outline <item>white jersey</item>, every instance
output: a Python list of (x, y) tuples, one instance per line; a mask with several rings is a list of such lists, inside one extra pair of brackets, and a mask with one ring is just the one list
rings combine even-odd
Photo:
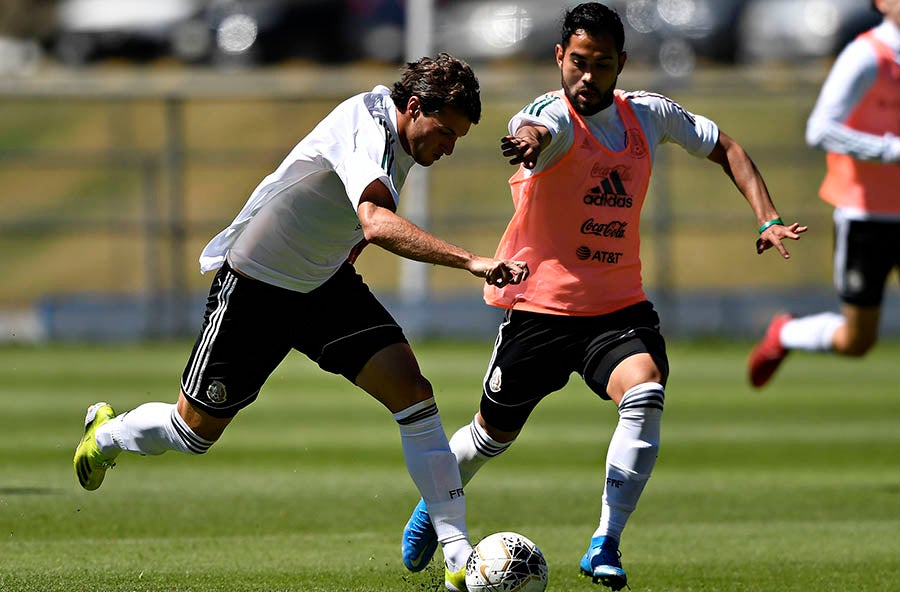
[[(854, 130), (846, 126), (844, 122), (875, 81), (878, 74), (877, 56), (871, 44), (867, 41), (857, 38), (844, 48), (835, 62), (821, 90), (815, 106), (807, 122), (806, 139), (808, 145), (828, 152), (847, 154), (858, 160), (890, 162), (900, 162), (900, 139), (889, 134), (877, 135)], [(873, 30), (873, 35), (893, 49), (896, 59), (900, 64), (900, 29), (892, 22), (886, 19)]]
[[(828, 152), (847, 154), (858, 160), (891, 163), (900, 163), (900, 139), (890, 134), (878, 135), (859, 131), (846, 126), (844, 122), (875, 81), (878, 74), (877, 57), (871, 43), (857, 37), (842, 50), (831, 69), (822, 87), (814, 108), (807, 122), (806, 141), (809, 146)], [(900, 64), (900, 28), (890, 20), (886, 19), (872, 31), (874, 36), (894, 50), (895, 58)], [(876, 214), (852, 208), (835, 208), (834, 220), (868, 220), (899, 221), (900, 217), (890, 214)]]
[(397, 131), (397, 115), (387, 87), (377, 86), (370, 92), (354, 96), (340, 104), (297, 144), (275, 171), (262, 180), (232, 223), (209, 242), (200, 256), (201, 273), (218, 268), (227, 260), (232, 267), (249, 277), (290, 290), (308, 292), (323, 284), (346, 260), (352, 247), (364, 238), (357, 210), (363, 190), (372, 182), (379, 179), (390, 191), (396, 205), (403, 183), (415, 160), (401, 148)]
[[(674, 142), (693, 155), (700, 157), (708, 157), (718, 140), (719, 130), (715, 123), (704, 117), (692, 114), (671, 99), (659, 94), (638, 91), (624, 93), (643, 129), (649, 147), (652, 164), (658, 145), (669, 142)], [(548, 93), (536, 99), (512, 117), (509, 123), (509, 133), (513, 134), (523, 123), (532, 123), (547, 127), (553, 140), (542, 150), (536, 167), (525, 174), (533, 174), (549, 168), (568, 152), (574, 139), (573, 123), (566, 102), (557, 95)], [(582, 116), (593, 136), (604, 146), (615, 152), (622, 151), (626, 146), (626, 131), (617, 110), (612, 105), (591, 116)]]

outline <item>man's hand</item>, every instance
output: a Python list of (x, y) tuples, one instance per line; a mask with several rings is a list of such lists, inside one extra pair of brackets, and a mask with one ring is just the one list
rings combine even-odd
[(508, 284), (518, 284), (526, 279), (529, 275), (529, 271), (527, 263), (523, 261), (503, 260), (498, 260), (481, 257), (476, 257), (472, 261), (468, 269), (473, 275), (484, 278), (486, 283), (490, 284), (497, 287), (502, 287)]
[(766, 250), (774, 246), (780, 253), (784, 259), (789, 259), (790, 255), (783, 244), (784, 239), (799, 240), (800, 234), (807, 231), (808, 227), (795, 222), (789, 226), (785, 226), (780, 224), (775, 224), (765, 229), (756, 242), (756, 249), (758, 254), (762, 254)]
[(528, 169), (533, 169), (536, 165), (538, 157), (545, 144), (549, 142), (550, 134), (546, 127), (539, 126), (521, 126), (515, 136), (504, 136), (499, 143), (504, 157), (510, 158), (509, 163), (513, 165), (521, 164)]

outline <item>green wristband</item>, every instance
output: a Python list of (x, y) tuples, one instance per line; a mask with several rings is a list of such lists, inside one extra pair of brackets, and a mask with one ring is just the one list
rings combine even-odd
[(777, 224), (779, 225), (783, 225), (783, 221), (779, 218), (775, 218), (766, 222), (758, 228), (758, 233), (761, 234), (768, 228), (772, 226)]

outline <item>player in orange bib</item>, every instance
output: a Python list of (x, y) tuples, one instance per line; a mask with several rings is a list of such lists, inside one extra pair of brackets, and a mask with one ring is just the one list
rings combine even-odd
[(774, 316), (763, 338), (751, 352), (748, 362), (749, 381), (756, 388), (766, 385), (789, 352), (794, 349), (856, 357), (864, 355), (876, 344), (882, 303), (887, 277), (893, 269), (900, 269), (900, 56), (900, 0), (875, 0), (872, 7), (885, 16), (881, 24), (856, 38), (842, 51), (828, 75), (807, 125), (806, 139), (809, 145), (827, 152), (827, 173), (820, 190), (821, 198), (834, 206), (834, 281), (842, 303), (841, 313), (827, 312), (799, 317), (781, 313)]
[[(623, 26), (616, 12), (599, 3), (584, 3), (567, 12), (555, 53), (563, 88), (540, 96), (511, 118), (508, 136), (501, 139), (501, 153), (519, 168), (509, 181), (516, 211), (500, 242), (496, 256), (528, 262), (529, 280), (520, 286), (487, 287), (484, 297), (489, 304), (507, 309), (484, 380), (479, 413), (450, 439), (464, 485), (490, 459), (500, 455), (513, 443), (534, 407), (546, 396), (563, 388), (574, 371), (597, 395), (616, 404), (619, 418), (606, 455), (606, 474), (599, 522), (578, 567), (581, 573), (616, 591), (628, 585), (619, 556), (619, 541), (657, 460), (668, 362), (658, 317), (643, 290), (639, 249), (640, 213), (648, 188), (656, 149), (663, 143), (674, 143), (721, 166), (750, 204), (759, 228), (758, 253), (773, 247), (785, 258), (789, 256), (782, 241), (799, 238), (806, 228), (797, 224), (784, 225), (754, 164), (739, 145), (707, 118), (692, 114), (665, 96), (644, 92), (623, 92), (615, 87), (626, 60)], [(425, 503), (420, 501), (403, 531), (403, 560), (411, 571), (424, 568), (436, 544)]]

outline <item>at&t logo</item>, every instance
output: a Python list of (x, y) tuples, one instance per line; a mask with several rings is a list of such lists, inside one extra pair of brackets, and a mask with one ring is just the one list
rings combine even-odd
[(581, 260), (587, 260), (610, 264), (618, 264), (623, 253), (601, 250), (594, 251), (586, 246), (582, 245), (576, 249), (576, 256)]

